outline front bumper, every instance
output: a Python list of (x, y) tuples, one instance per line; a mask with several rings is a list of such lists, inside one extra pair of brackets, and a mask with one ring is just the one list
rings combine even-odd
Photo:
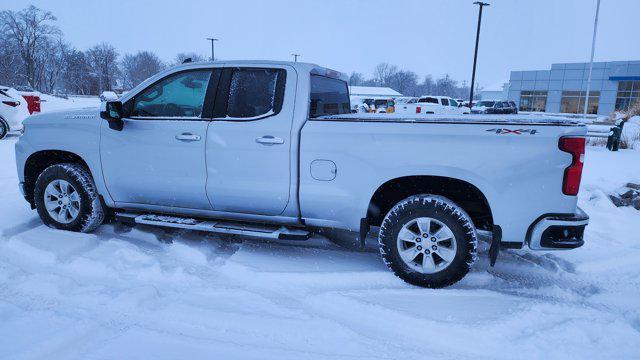
[(533, 250), (562, 250), (578, 248), (584, 244), (583, 235), (584, 237), (584, 230), (589, 221), (588, 215), (578, 207), (576, 213), (572, 215), (551, 215), (543, 217), (533, 224), (528, 241), (529, 248)]

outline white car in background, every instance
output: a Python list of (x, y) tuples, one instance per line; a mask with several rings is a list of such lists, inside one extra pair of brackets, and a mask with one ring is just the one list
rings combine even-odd
[(119, 97), (118, 96), (114, 91), (103, 91), (100, 95), (99, 97), (102, 102), (109, 101), (114, 101), (118, 100)]
[(467, 107), (461, 106), (455, 99), (444, 96), (421, 96), (414, 102), (397, 105), (395, 111), (396, 113), (415, 114), (437, 114), (442, 115), (465, 114), (470, 114), (471, 110)]
[(22, 121), (29, 116), (29, 112), (27, 102), (18, 91), (12, 88), (4, 86), (0, 86), (0, 139), (3, 139), (9, 132), (22, 131), (23, 127)]

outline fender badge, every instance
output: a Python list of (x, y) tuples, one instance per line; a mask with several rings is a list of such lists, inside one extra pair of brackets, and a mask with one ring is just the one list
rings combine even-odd
[(516, 130), (501, 128), (496, 128), (492, 129), (488, 129), (485, 131), (489, 132), (493, 132), (497, 134), (508, 134), (521, 135), (525, 133), (530, 133), (528, 134), (533, 135), (537, 133), (538, 131), (534, 129), (514, 129)]
[(95, 115), (65, 115), (64, 118), (67, 119), (90, 119), (95, 118)]

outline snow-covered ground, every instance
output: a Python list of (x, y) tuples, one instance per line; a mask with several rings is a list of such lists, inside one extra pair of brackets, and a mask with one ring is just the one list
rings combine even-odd
[(239, 240), (232, 242), (199, 233), (180, 231), (170, 232), (147, 227), (128, 228), (107, 224), (91, 235), (57, 231), (45, 227), (19, 194), (14, 161), (14, 136), (0, 142), (0, 359), (122, 359), (126, 358), (293, 359), (553, 358), (639, 358), (640, 350), (640, 210), (614, 207), (605, 195), (629, 181), (640, 182), (640, 150), (623, 150), (614, 154), (602, 148), (589, 147), (579, 204), (591, 217), (584, 247), (573, 251), (551, 253), (502, 251), (495, 269), (488, 266), (486, 247), (468, 277), (448, 289), (430, 290), (406, 285), (385, 268), (374, 246), (364, 252), (343, 251), (320, 239), (299, 246)]

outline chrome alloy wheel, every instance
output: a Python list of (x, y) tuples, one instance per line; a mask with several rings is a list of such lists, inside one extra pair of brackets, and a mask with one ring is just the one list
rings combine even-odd
[(64, 224), (68, 224), (74, 221), (78, 217), (80, 210), (80, 196), (74, 187), (68, 182), (64, 180), (54, 180), (47, 185), (44, 194), (44, 205), (49, 215), (52, 219)]
[(397, 241), (397, 249), (400, 256), (404, 263), (414, 270), (424, 274), (431, 274), (439, 272), (443, 270), (449, 266), (455, 258), (457, 247), (455, 236), (449, 227), (439, 220), (427, 217), (421, 217), (412, 220), (403, 225), (398, 234)]

